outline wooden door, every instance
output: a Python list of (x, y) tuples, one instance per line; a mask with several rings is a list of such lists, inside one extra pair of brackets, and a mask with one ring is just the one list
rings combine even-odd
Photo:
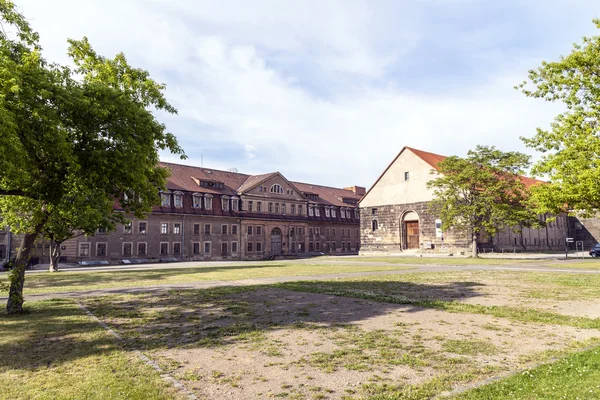
[(419, 249), (419, 221), (405, 221), (407, 238), (406, 247), (408, 249)]

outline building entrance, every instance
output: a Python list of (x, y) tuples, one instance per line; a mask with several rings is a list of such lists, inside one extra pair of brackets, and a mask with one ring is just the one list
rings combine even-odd
[(282, 231), (278, 228), (274, 228), (271, 232), (271, 255), (275, 256), (283, 254), (282, 253)]

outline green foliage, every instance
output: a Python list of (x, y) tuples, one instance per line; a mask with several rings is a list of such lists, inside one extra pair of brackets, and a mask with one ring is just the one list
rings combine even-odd
[(454, 156), (448, 157), (438, 164), (438, 171), (431, 172), (437, 176), (428, 182), (428, 187), (434, 189), (434, 199), (431, 205), (432, 211), (441, 217), (443, 230), (454, 228), (476, 236), (483, 232), (493, 235), (503, 228), (523, 225), (528, 226), (538, 223), (538, 218), (527, 205), (528, 193), (520, 176), (529, 165), (529, 156), (518, 152), (503, 152), (493, 147), (477, 146), (475, 150), (470, 150), (465, 158)]
[[(167, 150), (185, 157), (175, 138), (155, 117), (152, 111), (177, 112), (163, 97), (165, 86), (152, 81), (147, 71), (131, 67), (122, 53), (111, 59), (97, 55), (86, 38), (70, 41), (69, 53), (76, 69), (47, 62), (41, 55), (37, 34), (32, 31), (24, 17), (15, 11), (15, 6), (9, 0), (0, 0), (0, 22), (4, 29), (0, 33), (0, 127), (2, 134), (0, 145), (0, 213), (13, 231), (37, 236), (40, 232), (57, 241), (62, 241), (78, 231), (91, 234), (99, 227), (112, 228), (123, 219), (123, 214), (115, 210), (115, 202), (119, 201), (124, 210), (140, 217), (159, 201), (158, 191), (164, 186), (168, 171), (158, 166), (159, 150)], [(17, 293), (21, 290), (25, 260), (34, 240), (28, 240), (19, 253), (11, 279)]]
[[(555, 213), (568, 209), (581, 211), (587, 215), (594, 215), (600, 206), (600, 124), (600, 36), (584, 37), (581, 45), (575, 44), (571, 53), (555, 62), (543, 62), (539, 68), (529, 72), (529, 80), (518, 86), (526, 96), (551, 101), (559, 101), (565, 104), (567, 110), (556, 117), (549, 130), (538, 129), (534, 138), (522, 138), (526, 145), (543, 153), (542, 159), (534, 165), (533, 174), (548, 176), (553, 184), (536, 187), (532, 192), (539, 211)], [(594, 22), (600, 30), (600, 19), (595, 19)]]

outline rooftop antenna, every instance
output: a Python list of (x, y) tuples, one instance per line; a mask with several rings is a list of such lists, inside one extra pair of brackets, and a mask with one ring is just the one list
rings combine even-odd
[(228, 171), (231, 172), (237, 173), (238, 171), (238, 169), (234, 167), (233, 168), (229, 168)]

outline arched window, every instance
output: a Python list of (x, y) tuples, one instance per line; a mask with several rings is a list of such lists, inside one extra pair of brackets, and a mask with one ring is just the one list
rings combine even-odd
[(378, 229), (378, 224), (377, 220), (373, 220), (372, 223), (372, 230), (375, 231)]
[(276, 193), (283, 194), (284, 192), (283, 188), (278, 184), (275, 184), (271, 186), (270, 191), (272, 193)]

